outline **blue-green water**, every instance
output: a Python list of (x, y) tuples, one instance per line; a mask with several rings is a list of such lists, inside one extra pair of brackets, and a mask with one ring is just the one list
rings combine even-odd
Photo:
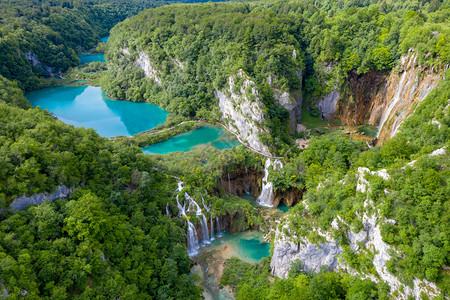
[(223, 129), (214, 127), (204, 126), (189, 132), (177, 135), (168, 140), (142, 148), (144, 152), (152, 154), (165, 154), (180, 151), (184, 152), (192, 150), (196, 146), (203, 144), (208, 144), (210, 143), (215, 147), (219, 149), (228, 149), (233, 147), (239, 145), (239, 141), (228, 133)]
[(106, 43), (108, 41), (109, 37), (109, 35), (105, 36), (100, 38), (100, 42)]
[(242, 260), (247, 262), (254, 263), (261, 261), (262, 258), (269, 256), (270, 244), (265, 242), (263, 238), (263, 233), (258, 231), (248, 231), (232, 235), (227, 231), (221, 233), (221, 237), (217, 237), (211, 244), (200, 249), (203, 252), (215, 251), (217, 256), (226, 259), (233, 257), (237, 257)]
[(291, 208), (289, 207), (285, 204), (283, 204), (285, 203), (281, 204), (276, 208), (278, 209), (285, 213)]
[(89, 53), (82, 53), (78, 55), (80, 62), (81, 65), (86, 64), (92, 62), (105, 62), (105, 58), (103, 53), (87, 54)]
[(95, 129), (101, 136), (108, 137), (119, 135), (124, 135), (129, 136), (155, 127), (165, 122), (168, 112), (155, 105), (146, 103), (138, 103), (126, 101), (119, 101), (108, 99), (100, 87), (84, 86), (59, 86), (61, 87), (48, 88), (26, 94), (27, 98), (34, 107), (39, 106), (43, 109), (47, 109), (52, 112), (63, 122), (77, 126), (81, 126)]
[(378, 126), (376, 126), (364, 124), (358, 127), (358, 132), (360, 133), (364, 132), (367, 137), (373, 138), (377, 136), (378, 128)]

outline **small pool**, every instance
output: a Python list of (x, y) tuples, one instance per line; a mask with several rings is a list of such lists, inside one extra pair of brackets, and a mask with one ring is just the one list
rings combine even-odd
[(205, 253), (206, 252), (212, 251), (216, 252), (215, 256), (225, 259), (229, 259), (232, 257), (236, 257), (244, 261), (251, 263), (256, 263), (261, 261), (261, 259), (270, 255), (270, 244), (264, 241), (263, 233), (258, 231), (248, 231), (236, 234), (231, 234), (226, 231), (221, 233), (221, 237), (217, 237), (211, 244), (201, 248), (201, 252)]
[(80, 62), (81, 65), (86, 64), (92, 62), (105, 62), (105, 55), (102, 53), (88, 54), (90, 53), (82, 53), (78, 55)]
[(357, 131), (360, 133), (364, 132), (364, 134), (370, 138), (375, 138), (377, 135), (378, 130), (378, 126), (368, 125), (367, 124), (359, 126)]
[(174, 152), (186, 152), (191, 150), (196, 146), (204, 144), (210, 144), (220, 150), (223, 149), (229, 149), (240, 144), (236, 138), (221, 128), (217, 127), (204, 126), (186, 133), (180, 134), (173, 137), (166, 141), (150, 145), (143, 148), (143, 151), (150, 154), (166, 154)]
[(110, 35), (108, 35), (100, 38), (100, 42), (106, 43), (108, 40)]

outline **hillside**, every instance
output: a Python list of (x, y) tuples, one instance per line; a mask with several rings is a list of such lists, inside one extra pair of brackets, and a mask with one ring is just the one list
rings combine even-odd
[[(0, 289), (4, 298), (99, 299), (355, 299), (445, 299), (450, 296), (450, 178), (449, 174), (450, 130), (450, 1), (338, 0), (263, 1), (187, 4), (140, 0), (0, 1)], [(76, 98), (85, 90), (80, 88), (72, 100), (59, 96), (52, 101), (65, 101), (67, 110), (75, 110), (74, 102), (87, 107), (98, 94), (101, 107), (119, 109), (114, 103), (137, 105), (118, 114), (102, 114), (94, 104), (90, 116), (136, 123), (140, 103), (121, 102), (112, 99), (153, 103), (168, 111), (160, 123), (128, 136), (103, 137), (93, 129), (70, 124), (56, 112), (33, 107), (27, 91), (62, 83), (57, 76), (87, 79), (65, 86), (102, 84), (85, 99)], [(216, 147), (213, 140), (182, 151), (179, 140), (200, 139), (192, 130), (209, 126), (213, 134), (224, 131), (238, 146)], [(111, 33), (105, 48), (106, 63), (95, 62), (79, 67), (78, 53), (97, 47), (100, 37)], [(162, 142), (172, 143), (174, 151), (164, 154), (146, 152), (146, 146)], [(239, 252), (252, 251), (259, 255), (261, 244), (266, 251), (258, 259), (250, 260)], [(248, 240), (236, 234), (244, 232), (261, 238)], [(368, 137), (361, 125), (378, 132)]]

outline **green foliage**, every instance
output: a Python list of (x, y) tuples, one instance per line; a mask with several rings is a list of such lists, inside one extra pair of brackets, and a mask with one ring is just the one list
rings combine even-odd
[[(0, 74), (8, 79), (17, 81), (21, 89), (28, 91), (44, 87), (43, 77), (57, 75), (69, 68), (79, 64), (79, 60), (76, 54), (96, 47), (101, 36), (107, 35), (109, 31), (114, 25), (144, 9), (167, 4), (172, 1), (121, 0), (73, 0), (69, 1), (61, 0), (52, 1), (48, 0), (36, 1), (20, 0), (16, 1), (0, 0), (0, 7), (0, 58)], [(32, 64), (26, 56), (36, 54), (41, 65)]]
[[(23, 105), (23, 95), (14, 84), (2, 79), (4, 100), (0, 101), (0, 198), (2, 213), (0, 217), (0, 273), (2, 277), (2, 287), (13, 298), (21, 297), (25, 291), (29, 297), (56, 298), (144, 298), (200, 299), (200, 289), (194, 285), (194, 278), (189, 275), (190, 261), (184, 244), (185, 236), (182, 219), (170, 219), (162, 214), (166, 203), (170, 201), (176, 181), (154, 170), (148, 156), (136, 147), (127, 147), (100, 137), (91, 129), (77, 128), (58, 121), (47, 112), (37, 109), (24, 109), (11, 106), (11, 95), (19, 97), (13, 104)], [(69, 199), (46, 202), (41, 205), (14, 212), (9, 209), (10, 202), (19, 196), (51, 192), (59, 185), (77, 188)]]
[(227, 263), (224, 274), (221, 279), (221, 283), (225, 285), (230, 285), (236, 292), (236, 299), (243, 299), (268, 300), (277, 299), (281, 300), (296, 299), (306, 300), (319, 299), (350, 299), (354, 300), (373, 299), (378, 299), (383, 289), (382, 285), (378, 286), (369, 279), (362, 280), (347, 274), (340, 274), (332, 272), (324, 271), (317, 273), (306, 273), (296, 269), (296, 271), (291, 273), (287, 279), (283, 279), (275, 278), (272, 284), (269, 283), (270, 270), (263, 262), (259, 264), (251, 264), (243, 262), (236, 258), (231, 258)]

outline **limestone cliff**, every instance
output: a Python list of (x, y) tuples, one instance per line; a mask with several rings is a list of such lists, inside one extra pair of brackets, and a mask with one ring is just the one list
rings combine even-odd
[(26, 51), (26, 56), (27, 60), (29, 60), (33, 66), (41, 68), (47, 75), (52, 77), (61, 76), (62, 72), (60, 71), (55, 71), (54, 68), (44, 65), (43, 63), (39, 61), (37, 54), (34, 53), (30, 51), (28, 51), (27, 53)]
[(161, 84), (161, 80), (159, 76), (158, 75), (159, 72), (157, 70), (154, 66), (149, 57), (144, 51), (141, 51), (137, 60), (136, 61), (136, 66), (144, 71), (145, 75), (149, 78), (154, 80), (155, 83), (160, 84)]
[(403, 122), (437, 85), (442, 76), (443, 72), (442, 68), (418, 65), (416, 53), (411, 53), (402, 57), (396, 67), (389, 73), (381, 71), (371, 71), (360, 76), (354, 72), (350, 73), (347, 81), (341, 86), (336, 88), (333, 92), (318, 100), (318, 106), (324, 118), (329, 119), (336, 118), (346, 124), (357, 125), (366, 124), (379, 126), (378, 139), (381, 144), (395, 135)]
[(258, 92), (255, 84), (241, 69), (237, 74), (230, 76), (228, 81), (228, 85), (221, 91), (215, 90), (215, 97), (219, 99), (219, 108), (222, 115), (222, 120), (228, 129), (239, 137), (240, 140), (257, 152), (266, 155), (270, 155), (269, 148), (260, 141), (261, 134), (268, 134), (268, 132), (264, 127), (264, 113), (263, 111), (264, 105), (258, 97)]
[[(334, 239), (331, 232), (323, 232), (317, 229), (311, 229), (322, 239), (318, 242), (314, 243), (304, 237), (299, 237), (291, 230), (289, 218), (282, 220), (280, 225), (275, 231), (274, 247), (271, 265), (273, 275), (283, 278), (287, 277), (293, 261), (300, 260), (305, 270), (317, 272), (323, 266), (327, 266), (331, 270), (350, 273), (361, 278), (368, 278), (375, 282), (384, 281), (390, 286), (392, 295), (398, 294), (397, 299), (406, 299), (410, 296), (420, 300), (422, 292), (432, 298), (437, 296), (441, 293), (435, 284), (424, 279), (412, 278), (409, 286), (387, 270), (387, 263), (391, 258), (393, 253), (402, 254), (399, 250), (384, 242), (380, 230), (382, 224), (387, 222), (395, 224), (396, 221), (382, 217), (371, 201), (367, 198), (364, 205), (366, 211), (357, 217), (362, 221), (363, 227), (359, 232), (353, 232), (348, 224), (338, 215), (331, 224), (333, 229), (345, 233), (345, 239), (338, 241)], [(351, 268), (343, 255), (344, 247), (340, 243), (346, 242), (353, 253), (372, 253), (366, 257), (369, 257), (376, 273), (369, 273)], [(390, 176), (388, 170), (372, 171), (366, 168), (358, 168), (356, 191), (363, 193), (370, 191), (370, 183), (363, 177), (368, 173), (373, 176), (378, 176), (385, 180), (389, 180)], [(439, 149), (430, 154), (431, 156), (438, 155), (447, 155), (447, 150)], [(307, 211), (308, 209), (308, 201), (307, 198), (304, 202)], [(414, 161), (408, 164), (414, 166)]]
[[(277, 80), (275, 75), (269, 75), (266, 81), (272, 88), (274, 98), (276, 103), (284, 107), (289, 113), (289, 127), (291, 132), (295, 133), (297, 125), (301, 120), (302, 108), (303, 96), (302, 98), (301, 88), (297, 91), (290, 91), (280, 86)], [(295, 75), (300, 79), (302, 78), (302, 73), (300, 69)]]
[(14, 200), (10, 205), (12, 209), (17, 210), (25, 210), (28, 206), (41, 204), (46, 201), (52, 202), (56, 199), (60, 199), (65, 198), (71, 195), (75, 188), (69, 188), (63, 185), (56, 188), (52, 193), (42, 193), (31, 196), (28, 197), (24, 195)]

